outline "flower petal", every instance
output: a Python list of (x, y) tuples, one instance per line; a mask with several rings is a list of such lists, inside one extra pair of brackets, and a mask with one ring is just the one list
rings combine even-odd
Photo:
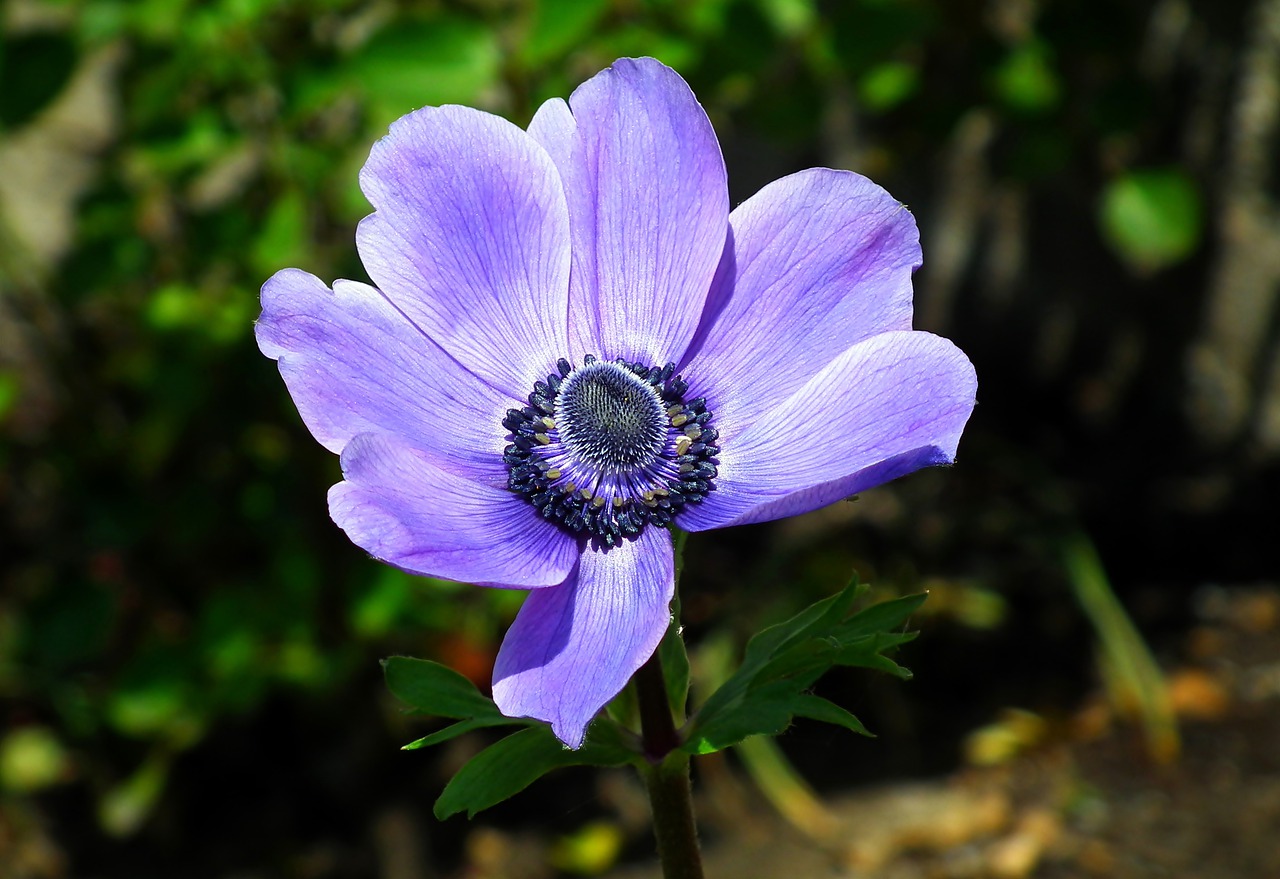
[(542, 105), (528, 132), (548, 150), (560, 172), (568, 202), (573, 248), (573, 268), (570, 290), (571, 356), (578, 358), (587, 353), (659, 365), (679, 360), (695, 331), (727, 234), (728, 196), (724, 161), (707, 115), (679, 74), (651, 58), (621, 59), (579, 87), (570, 98), (571, 115), (561, 100)]
[(688, 506), (676, 520), (680, 527), (694, 531), (774, 519), (807, 512), (925, 466), (953, 462), (959, 439), (975, 403), (976, 378), (972, 363), (950, 341), (924, 332), (890, 332), (871, 337), (849, 348), (783, 402), (760, 417), (754, 425), (721, 445), (719, 472), (712, 491), (700, 504)]
[(549, 722), (557, 736), (571, 748), (580, 747), (590, 721), (626, 684), (657, 647), (670, 621), (669, 605), (674, 591), (674, 561), (669, 532), (652, 526), (636, 538), (604, 551), (588, 545), (574, 574), (561, 585), (531, 592), (504, 640), (494, 670), (493, 697), (504, 714), (514, 717), (532, 717)]
[(519, 399), (527, 395), (534, 381), (545, 377), (567, 348), (566, 320), (570, 258), (567, 210), (559, 177), (549, 157), (523, 130), (500, 118), (468, 107), (427, 107), (399, 119), (373, 149), (360, 177), (362, 188), (376, 210), (357, 229), (357, 245), (367, 271), (388, 298), (443, 349), (483, 380)]
[(516, 403), (461, 367), (429, 339), (375, 288), (352, 281), (336, 281), (332, 291), (314, 275), (290, 268), (273, 275), (262, 288), (263, 311), (254, 328), (262, 353), (275, 360), (304, 422), (319, 442), (337, 454), (357, 434), (373, 431), (401, 436), (416, 446), (429, 449), (450, 465), (484, 475), (500, 470), (504, 431), (500, 424), (506, 408)]
[(341, 458), (345, 480), (329, 489), (330, 515), (352, 541), (378, 559), (413, 573), (490, 586), (541, 587), (561, 583), (572, 570), (580, 554), (578, 543), (512, 492), (462, 478), (436, 466), (427, 456), (397, 438), (371, 433), (357, 435), (346, 447)]
[(859, 341), (881, 332), (911, 329), (912, 309), (911, 273), (922, 263), (918, 231), (912, 215), (882, 188), (854, 172), (812, 168), (769, 184), (730, 214), (731, 241), (707, 303), (706, 312), (683, 369), (695, 396), (705, 396), (726, 441), (752, 424), (755, 417), (783, 401), (834, 358)]

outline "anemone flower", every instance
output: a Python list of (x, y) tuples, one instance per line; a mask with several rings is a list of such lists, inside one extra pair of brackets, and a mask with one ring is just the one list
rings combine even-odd
[(867, 178), (845, 170), (811, 169), (777, 180), (730, 213), (724, 161), (708, 117), (681, 76), (654, 59), (621, 59), (563, 99), (543, 103), (526, 131), (491, 114), (460, 106), (427, 107), (403, 116), (373, 148), (359, 180), (375, 211), (357, 227), (356, 247), (375, 286), (284, 269), (265, 283), (256, 334), (261, 349), (278, 367), (307, 428), (340, 459), (344, 479), (329, 491), (330, 515), (354, 543), (374, 557), (411, 573), (529, 592), (495, 660), (492, 696), (505, 715), (544, 719), (567, 746), (579, 747), (590, 721), (653, 653), (669, 623), (674, 569), (670, 526), (698, 531), (801, 514), (926, 466), (951, 463), (976, 395), (974, 367), (950, 341), (912, 328), (912, 271), (922, 263), (917, 228), (907, 209)]

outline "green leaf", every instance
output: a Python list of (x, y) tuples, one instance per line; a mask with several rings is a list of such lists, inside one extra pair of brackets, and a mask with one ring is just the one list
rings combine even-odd
[(877, 604), (849, 616), (852, 605), (863, 590), (853, 583), (841, 593), (814, 604), (791, 619), (757, 634), (747, 645), (742, 666), (709, 698), (693, 720), (684, 748), (688, 753), (710, 753), (735, 744), (750, 736), (781, 733), (796, 715), (831, 722), (864, 735), (870, 734), (856, 717), (834, 704), (805, 692), (832, 666), (867, 667), (907, 679), (911, 674), (883, 654), (915, 637), (899, 630), (924, 599), (924, 595), (908, 596)]
[(779, 651), (796, 642), (828, 627), (835, 621), (843, 619), (858, 596), (865, 592), (865, 586), (851, 585), (837, 594), (814, 604), (787, 621), (765, 629), (753, 637), (747, 644), (744, 664), (764, 661)]
[[(671, 621), (658, 649), (668, 699), (676, 724), (682, 724), (686, 715), (690, 675), (689, 660), (680, 625), (681, 609), (678, 587), (684, 570), (684, 553), (689, 533), (673, 527), (672, 532), (673, 551), (675, 562), (675, 592), (671, 605)], [(634, 689), (629, 687), (623, 691), (628, 692)]]
[(521, 722), (503, 716), (495, 717), (471, 718), (459, 721), (422, 738), (403, 746), (400, 750), (416, 750), (445, 742), (476, 729), (506, 725), (516, 724)]
[(528, 68), (540, 67), (580, 45), (596, 27), (609, 8), (609, 0), (544, 0), (533, 5), (528, 31), (516, 50), (521, 62)]
[(860, 612), (848, 620), (841, 628), (842, 636), (846, 638), (883, 633), (890, 633), (904, 625), (909, 618), (923, 603), (927, 596), (926, 592), (902, 597), (873, 605)]
[(1031, 40), (1013, 49), (1004, 61), (994, 72), (994, 88), (1000, 99), (1011, 109), (1029, 114), (1037, 114), (1045, 112), (1056, 106), (1060, 98), (1061, 88), (1058, 76), (1053, 66), (1051, 52), (1048, 46), (1039, 41)]
[(625, 23), (598, 34), (595, 49), (603, 57), (626, 57), (651, 56), (678, 70), (694, 67), (700, 56), (700, 48), (683, 34), (674, 33), (661, 27), (656, 28), (637, 22)]
[(843, 648), (838, 655), (835, 664), (847, 667), (862, 667), (884, 672), (904, 680), (911, 679), (912, 673), (883, 654), (885, 652), (915, 639), (915, 632), (892, 634), (879, 633)]
[(765, 629), (753, 636), (748, 643), (741, 668), (710, 697), (699, 712), (700, 717), (712, 716), (743, 696), (750, 687), (757, 672), (779, 651), (846, 614), (854, 601), (866, 588), (852, 584), (842, 592), (814, 604), (787, 621)]
[(890, 110), (904, 102), (917, 92), (920, 86), (920, 73), (917, 67), (907, 63), (895, 61), (876, 65), (858, 80), (858, 94), (864, 106), (872, 112), (882, 112)]
[(1137, 272), (1152, 272), (1175, 264), (1189, 257), (1199, 245), (1203, 222), (1201, 201), (1194, 183), (1181, 168), (1166, 168), (1131, 172), (1112, 182), (1103, 193), (1100, 211), (1100, 224), (1105, 238), (1114, 251)]
[(269, 210), (250, 251), (249, 257), (256, 273), (263, 276), (269, 276), (285, 266), (308, 264), (312, 259), (309, 208), (304, 194), (295, 188), (282, 195)]
[(678, 598), (673, 609), (674, 615), (666, 633), (658, 648), (668, 699), (677, 723), (681, 722), (685, 714), (688, 695), (690, 673), (689, 660), (679, 624)]
[(789, 726), (795, 713), (794, 704), (798, 695), (790, 682), (781, 681), (761, 686), (753, 691), (749, 699), (741, 699), (706, 717), (700, 714), (692, 735), (682, 749), (690, 753), (709, 754), (734, 745), (751, 736), (780, 734)]
[(400, 19), (374, 36), (340, 72), (340, 79), (364, 93), (376, 107), (377, 123), (387, 123), (405, 113), (423, 106), (455, 103), (475, 105), (483, 93), (499, 80), (500, 52), (495, 31), (479, 21), (463, 16), (440, 15), (427, 20), (415, 22)]
[(434, 815), (441, 820), (463, 811), (470, 817), (519, 793), (543, 775), (556, 768), (575, 765), (616, 766), (631, 762), (638, 753), (627, 745), (620, 729), (610, 721), (602, 719), (594, 723), (583, 746), (576, 750), (567, 749), (547, 726), (540, 724), (510, 735), (482, 751), (463, 766), (447, 785), (434, 806)]
[(824, 698), (809, 694), (801, 694), (792, 703), (795, 715), (841, 726), (854, 732), (869, 737), (875, 736), (866, 728), (859, 719), (847, 710)]
[(492, 700), (482, 695), (472, 682), (459, 673), (437, 662), (406, 657), (392, 657), (382, 662), (387, 686), (396, 697), (421, 712), (437, 716), (460, 719), (490, 719), (514, 723), (522, 722), (504, 717)]
[(459, 720), (403, 747), (408, 751), (436, 745), (477, 729), (506, 725), (526, 726), (481, 752), (463, 767), (448, 784), (434, 808), (439, 819), (465, 810), (471, 816), (513, 795), (553, 768), (568, 765), (616, 766), (638, 757), (638, 744), (633, 743), (614, 721), (599, 718), (591, 727), (583, 747), (575, 751), (565, 747), (546, 724), (526, 718), (508, 718), (464, 676), (438, 662), (396, 656), (382, 662), (387, 685), (395, 696), (421, 712)]
[(813, 0), (759, 0), (760, 8), (778, 34), (789, 40), (796, 40), (813, 31), (820, 16)]

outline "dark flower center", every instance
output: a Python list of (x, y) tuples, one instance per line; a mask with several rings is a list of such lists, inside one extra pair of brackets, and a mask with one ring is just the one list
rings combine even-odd
[(597, 362), (571, 372), (559, 391), (554, 414), (562, 441), (578, 459), (606, 471), (617, 472), (650, 463), (662, 450), (667, 436), (668, 421), (657, 389), (633, 372), (616, 363)]
[(686, 504), (700, 502), (711, 489), (716, 473), (717, 436), (703, 398), (683, 399), (688, 386), (669, 363), (662, 368), (620, 360), (607, 362), (588, 355), (577, 369), (561, 358), (554, 373), (536, 383), (525, 408), (508, 410), (502, 424), (510, 432), (504, 454), (510, 489), (527, 498), (543, 515), (575, 533), (584, 533), (612, 545), (625, 536), (638, 534), (647, 524), (667, 526)]

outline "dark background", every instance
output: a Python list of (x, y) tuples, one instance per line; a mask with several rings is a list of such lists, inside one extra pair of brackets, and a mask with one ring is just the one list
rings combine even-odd
[[(628, 779), (570, 769), (473, 822), (434, 823), (428, 806), (480, 737), (427, 753), (396, 750), (430, 725), (402, 715), (381, 684), (377, 658), (400, 652), (443, 660), (486, 685), (496, 646), (521, 597), (409, 577), (368, 560), (327, 518), (324, 497), (339, 465), (307, 435), (274, 368), (251, 339), (260, 282), (282, 266), (363, 280), (352, 239), (367, 210), (355, 178), (371, 144), (398, 115), (423, 104), (466, 102), (526, 124), (534, 109), (623, 55), (655, 55), (681, 71), (707, 108), (724, 146), (734, 205), (772, 179), (815, 164), (859, 170), (909, 204), (921, 226), (926, 266), (917, 276), (917, 327), (953, 337), (978, 367), (979, 401), (953, 469), (925, 472), (805, 518), (693, 537), (682, 593), (695, 671), (705, 683), (751, 632), (842, 586), (854, 570), (882, 597), (930, 588), (917, 640), (898, 658), (917, 673), (912, 683), (837, 674), (820, 686), (881, 735), (873, 741), (802, 723), (780, 741), (800, 772), (823, 792), (949, 772), (963, 762), (965, 736), (1013, 705), (1054, 721), (1100, 689), (1143, 688), (1094, 663), (1098, 646), (1177, 664), (1208, 588), (1274, 587), (1280, 462), (1280, 146), (1280, 3), (867, 0), (479, 0), (444, 2), (321, 0), (7, 0), (0, 54), (0, 877), (520, 876), (485, 866), (499, 830), (589, 845), (601, 827), (627, 827)], [(1093, 586), (1125, 606), (1146, 644), (1109, 642), (1078, 596)], [(642, 827), (594, 861), (562, 846), (550, 860), (590, 871), (649, 853)], [(752, 777), (732, 756), (706, 774)]]

